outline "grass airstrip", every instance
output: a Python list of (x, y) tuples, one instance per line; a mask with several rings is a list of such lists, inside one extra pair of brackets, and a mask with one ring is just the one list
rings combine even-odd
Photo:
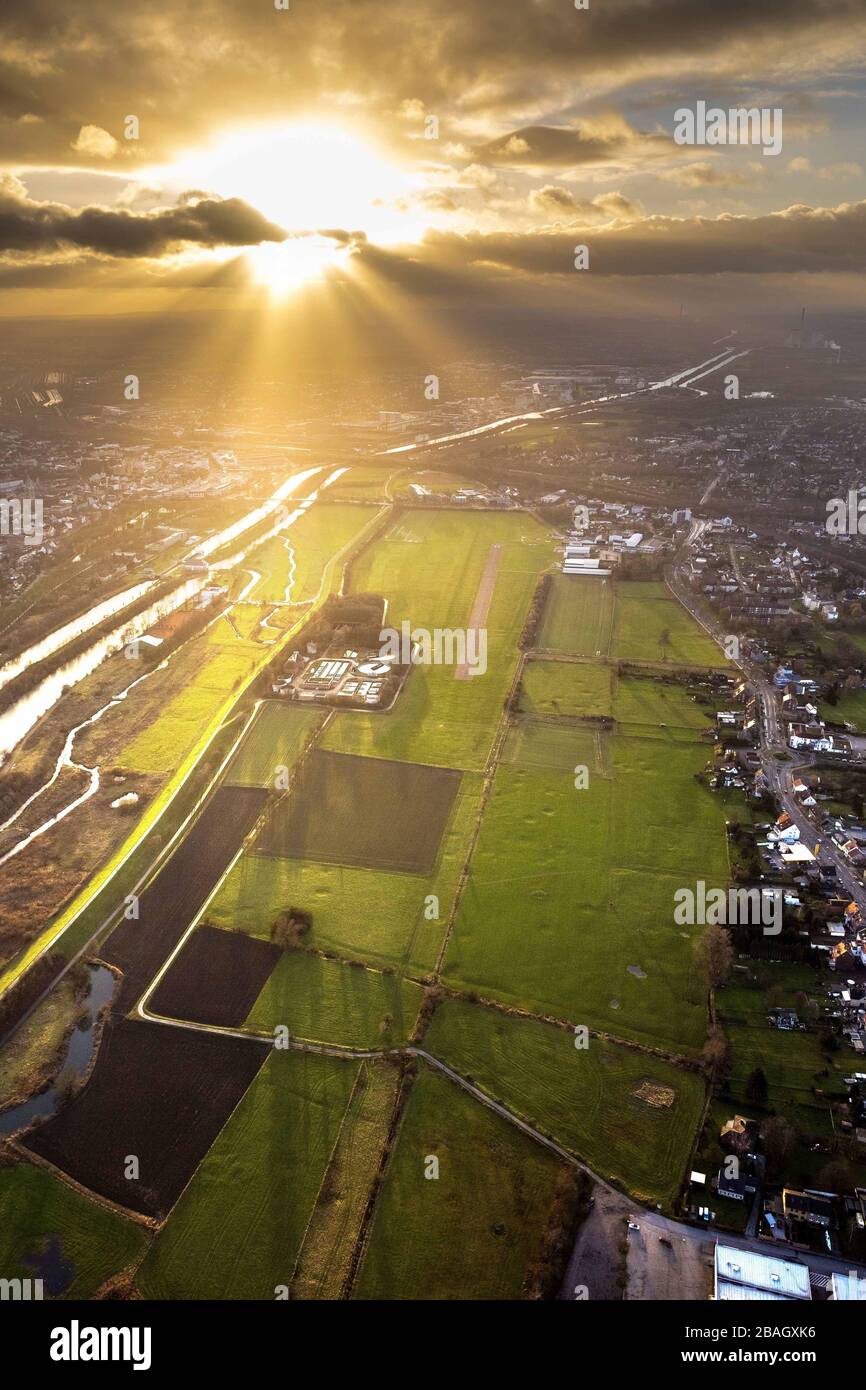
[(551, 543), (541, 525), (530, 517), (513, 512), (403, 511), (380, 539), (363, 553), (353, 570), (352, 585), (355, 590), (382, 593), (388, 598), (387, 624), (399, 632), (403, 621), (428, 631), (467, 628), (492, 546), (501, 545), (502, 553), (487, 620), (487, 671), (482, 675), (456, 681), (454, 665), (427, 665), (416, 668), (390, 715), (343, 712), (328, 727), (321, 746), (332, 750), (469, 770), (482, 770), (489, 754), (518, 659), (517, 644), (537, 581), (552, 557)]

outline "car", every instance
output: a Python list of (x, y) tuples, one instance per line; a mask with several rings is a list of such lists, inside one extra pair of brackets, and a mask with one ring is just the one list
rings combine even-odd
[(629, 1230), (634, 1230), (639, 1231), (640, 1227), (638, 1223), (631, 1218), (627, 1218), (627, 1225)]

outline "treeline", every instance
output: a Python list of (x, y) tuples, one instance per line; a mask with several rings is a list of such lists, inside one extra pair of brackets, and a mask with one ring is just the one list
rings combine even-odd
[(574, 1243), (577, 1228), (588, 1214), (593, 1183), (582, 1169), (568, 1168), (562, 1171), (557, 1182), (552, 1205), (539, 1251), (529, 1266), (524, 1282), (524, 1296), (531, 1300), (554, 1300), (560, 1291)]
[(669, 557), (663, 553), (658, 553), (653, 555), (640, 555), (622, 556), (618, 570), (617, 576), (621, 581), (645, 581), (663, 578), (665, 566)]
[(529, 611), (519, 641), (519, 648), (523, 651), (532, 649), (536, 644), (538, 631), (546, 606), (552, 582), (552, 576), (548, 573), (542, 575), (538, 581)]
[(364, 645), (378, 646), (386, 609), (385, 598), (379, 594), (367, 592), (347, 595), (330, 594), (303, 630), (303, 640), (321, 645), (350, 630), (354, 640)]

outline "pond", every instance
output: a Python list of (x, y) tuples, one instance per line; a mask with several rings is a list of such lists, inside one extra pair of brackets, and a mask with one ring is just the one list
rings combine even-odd
[[(95, 1024), (100, 1011), (112, 998), (118, 979), (105, 965), (90, 966), (90, 981), (83, 1005), (88, 1014), (86, 1026), (74, 1028), (66, 1045), (65, 1054), (57, 1073), (57, 1078), (70, 1072), (79, 1077), (85, 1074), (90, 1064), (95, 1044)], [(29, 1125), (36, 1120), (48, 1118), (58, 1109), (60, 1101), (56, 1081), (48, 1089), (0, 1115), (0, 1135), (8, 1135)]]

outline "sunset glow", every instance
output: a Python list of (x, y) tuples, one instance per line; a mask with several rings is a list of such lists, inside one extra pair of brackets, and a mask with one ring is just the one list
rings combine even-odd
[(408, 212), (407, 198), (416, 177), (384, 158), (367, 140), (338, 126), (300, 122), (253, 126), (218, 137), (210, 146), (184, 153), (168, 168), (148, 171), (149, 175), (176, 189), (194, 188), (224, 198), (241, 198), (289, 234), (283, 242), (265, 242), (246, 253), (254, 279), (277, 295), (288, 293), (315, 278), (346, 257), (340, 240), (322, 233), (359, 234), (381, 244), (410, 240), (422, 230)]

